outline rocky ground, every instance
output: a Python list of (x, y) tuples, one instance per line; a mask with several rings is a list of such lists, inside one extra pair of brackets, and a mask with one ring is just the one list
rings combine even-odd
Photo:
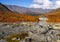
[[(7, 37), (14, 34), (20, 34), (24, 32), (27, 32), (28, 33), (28, 36), (24, 38), (23, 40), (20, 40), (20, 38), (18, 37), (19, 39), (16, 39), (16, 37), (15, 38), (12, 38), (13, 42), (14, 42), (14, 40), (19, 40), (19, 41), (16, 41), (16, 42), (60, 42), (60, 30), (59, 29), (54, 29), (52, 25), (49, 24), (49, 25), (44, 24), (44, 25), (40, 25), (40, 24), (35, 22), (33, 23), (33, 22), (21, 22), (21, 23), (0, 23), (0, 42), (9, 42), (9, 41), (6, 40)], [(45, 26), (44, 25), (45, 25)], [(11, 42), (11, 41), (10, 42)]]

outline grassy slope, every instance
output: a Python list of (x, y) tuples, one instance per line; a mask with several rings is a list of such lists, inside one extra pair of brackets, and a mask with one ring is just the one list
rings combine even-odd
[(6, 12), (0, 11), (0, 22), (17, 22), (26, 21), (30, 21), (35, 22), (33, 21), (38, 21), (38, 16), (31, 16), (29, 15), (16, 13), (8, 11)]
[(51, 12), (45, 14), (47, 15), (44, 15), (48, 18), (48, 22), (60, 23), (60, 9), (57, 9)]

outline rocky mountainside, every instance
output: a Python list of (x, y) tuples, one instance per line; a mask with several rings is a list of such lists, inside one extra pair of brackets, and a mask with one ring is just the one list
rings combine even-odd
[[(36, 23), (36, 22), (19, 22), (19, 23), (0, 23), (0, 42), (30, 42), (31, 41), (31, 42), (60, 42), (60, 29), (54, 29), (53, 25), (49, 25), (49, 24), (45, 26), (39, 24), (39, 23)], [(49, 25), (49, 26), (48, 25)]]

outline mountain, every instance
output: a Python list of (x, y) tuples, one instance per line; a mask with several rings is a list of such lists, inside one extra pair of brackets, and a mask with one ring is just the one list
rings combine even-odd
[[(36, 9), (36, 10), (32, 8), (24, 8), (24, 7), (19, 7), (19, 8), (17, 8), (18, 6), (16, 6), (15, 7), (11, 5), (7, 6), (0, 3), (0, 22), (22, 22), (22, 21), (30, 21), (30, 22), (36, 22), (39, 21), (39, 17), (40, 17), (40, 15), (43, 15), (46, 16), (48, 18), (48, 22), (53, 22), (53, 23), (60, 23), (60, 8), (59, 9), (52, 10), (49, 12), (42, 14), (41, 12), (39, 13), (39, 11), (37, 11), (38, 9)], [(20, 12), (17, 12), (18, 10), (20, 10)], [(36, 15), (36, 16), (32, 16), (32, 15)], [(37, 15), (37, 14), (39, 14)], [(35, 10), (35, 11), (34, 10)]]
[(0, 3), (0, 11), (5, 11), (3, 12), (10, 11), (6, 6)]
[(26, 21), (30, 21), (35, 22), (33, 21), (38, 21), (38, 17), (32, 16), (26, 14), (22, 14), (20, 13), (14, 12), (9, 9), (4, 5), (0, 3), (0, 22), (19, 22)]
[(53, 22), (58, 23), (60, 22), (60, 8), (59, 8), (57, 9), (56, 9), (53, 11), (46, 13), (45, 16), (47, 17), (49, 22)]
[(36, 8), (27, 8), (14, 5), (6, 5), (8, 9), (12, 10), (10, 11), (21, 13), (21, 14), (26, 13), (31, 15), (35, 15), (38, 14), (36, 15), (47, 13), (45, 12), (49, 12), (53, 10), (54, 9), (48, 9)]

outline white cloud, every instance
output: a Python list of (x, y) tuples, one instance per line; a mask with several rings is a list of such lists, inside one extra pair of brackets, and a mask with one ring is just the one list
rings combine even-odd
[(56, 4), (59, 5), (60, 5), (60, 1), (57, 1)]
[(40, 8), (43, 7), (38, 4), (31, 4), (30, 7), (33, 8)]
[(33, 8), (38, 8), (49, 9), (53, 9), (60, 8), (60, 0), (57, 0), (53, 2), (54, 1), (46, 0), (33, 0), (33, 4), (32, 4), (28, 7)]

